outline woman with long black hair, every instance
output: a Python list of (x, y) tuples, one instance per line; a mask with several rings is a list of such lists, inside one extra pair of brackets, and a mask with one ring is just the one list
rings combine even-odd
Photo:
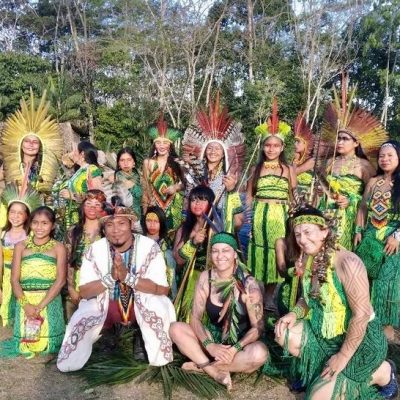
[(389, 340), (394, 340), (394, 328), (400, 327), (400, 256), (399, 252), (400, 232), (400, 143), (392, 140), (383, 144), (379, 150), (377, 175), (370, 179), (365, 191), (357, 217), (356, 233), (353, 244), (358, 245), (356, 251), (366, 266), (371, 284), (371, 301), (376, 313), (385, 327), (385, 332)]
[(174, 146), (174, 142), (181, 136), (177, 130), (168, 128), (166, 123), (163, 119), (159, 119), (156, 127), (151, 128), (149, 134), (153, 141), (148, 158), (143, 161), (143, 179), (144, 183), (143, 204), (143, 212), (147, 212), (147, 207), (157, 205), (166, 213), (168, 228), (169, 230), (178, 228), (182, 220), (183, 195), (184, 183), (183, 175), (179, 165), (176, 160), (177, 156)]
[(189, 323), (192, 308), (195, 285), (202, 271), (206, 270), (207, 264), (207, 251), (209, 236), (209, 228), (205, 226), (205, 215), (207, 215), (213, 203), (215, 196), (211, 188), (204, 186), (197, 186), (189, 193), (189, 203), (186, 218), (182, 225), (177, 232), (175, 239), (174, 252), (174, 257), (177, 263), (178, 267), (183, 268), (182, 275), (184, 276), (188, 268), (192, 269), (186, 282), (180, 283), (184, 285), (184, 289), (182, 302), (178, 306), (177, 315), (179, 319)]

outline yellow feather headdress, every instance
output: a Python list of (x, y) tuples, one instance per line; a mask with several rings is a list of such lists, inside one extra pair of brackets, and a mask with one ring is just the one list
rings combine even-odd
[(361, 144), (363, 151), (369, 159), (376, 158), (377, 151), (384, 142), (388, 140), (388, 135), (385, 129), (377, 118), (362, 108), (357, 107), (353, 107), (353, 101), (356, 91), (356, 87), (351, 88), (348, 95), (347, 93), (345, 79), (342, 83), (342, 95), (340, 100), (337, 90), (333, 87), (334, 100), (327, 108), (324, 117), (324, 121), (322, 127), (322, 139), (327, 143), (334, 147), (336, 140), (337, 132), (343, 132), (348, 134)]
[(48, 115), (49, 104), (46, 100), (46, 92), (45, 90), (37, 108), (36, 109), (33, 92), (31, 88), (29, 101), (21, 100), (21, 109), (7, 119), (5, 130), (1, 138), (5, 177), (6, 183), (13, 183), (22, 184), (24, 172), (23, 168), (22, 142), (26, 136), (34, 135), (39, 139), (41, 144), (38, 171), (38, 181), (33, 187), (40, 192), (49, 192), (51, 189), (58, 170), (59, 161), (62, 153), (63, 146), (63, 142), (58, 129), (57, 122)]

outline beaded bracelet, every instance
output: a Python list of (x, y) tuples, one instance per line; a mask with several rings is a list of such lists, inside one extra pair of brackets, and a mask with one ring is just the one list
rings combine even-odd
[(17, 300), (20, 306), (23, 307), (27, 304), (29, 303), (29, 302), (26, 296), (24, 294), (22, 297)]
[(362, 226), (357, 225), (355, 228), (355, 233), (363, 233), (364, 229)]
[(243, 348), (240, 342), (239, 341), (237, 342), (232, 346), (239, 352), (243, 350)]
[(102, 285), (109, 289), (113, 289), (115, 285), (116, 281), (112, 276), (111, 273), (107, 273), (101, 280)]
[(306, 313), (304, 308), (300, 306), (296, 305), (296, 307), (295, 305), (291, 311), (292, 312), (295, 314), (297, 319), (303, 319)]
[(139, 278), (137, 275), (138, 274), (128, 273), (127, 274), (125, 278), (124, 283), (133, 289), (135, 289), (136, 286)]
[(214, 340), (209, 338), (206, 338), (206, 339), (202, 341), (202, 344), (205, 349), (209, 344), (215, 343), (214, 342)]

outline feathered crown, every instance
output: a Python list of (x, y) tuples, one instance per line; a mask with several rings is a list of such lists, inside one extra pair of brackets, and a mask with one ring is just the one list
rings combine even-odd
[(159, 138), (163, 138), (168, 140), (172, 143), (176, 141), (180, 138), (181, 134), (178, 130), (170, 128), (169, 129), (167, 123), (164, 119), (164, 117), (163, 113), (161, 113), (156, 125), (156, 126), (151, 127), (149, 130), (149, 134), (150, 138), (154, 141)]
[(18, 186), (14, 183), (6, 185), (2, 194), (1, 200), (7, 208), (13, 203), (17, 202), (22, 203), (27, 207), (30, 212), (42, 205), (41, 199), (39, 194), (29, 186), (28, 178), (30, 170), (26, 169), (20, 186)]
[(348, 94), (347, 91), (346, 76), (342, 77), (342, 95), (340, 100), (337, 90), (333, 88), (334, 101), (327, 106), (322, 127), (322, 139), (333, 146), (336, 142), (336, 137), (338, 132), (344, 132), (348, 134), (361, 144), (363, 150), (369, 159), (375, 157), (380, 146), (388, 139), (388, 135), (385, 129), (377, 118), (362, 108), (357, 107), (353, 107), (353, 101), (356, 91), (356, 87), (351, 88)]
[(242, 125), (231, 118), (226, 107), (221, 107), (219, 91), (217, 92), (215, 101), (210, 101), (208, 112), (202, 110), (197, 112), (195, 122), (186, 129), (182, 142), (183, 158), (189, 162), (193, 158), (203, 159), (205, 149), (210, 142), (217, 142), (221, 144), (224, 150), (225, 156), (225, 167), (226, 171), (229, 169), (234, 172), (240, 174), (243, 167), (245, 154), (244, 135), (241, 130)]
[(271, 115), (265, 123), (261, 124), (255, 128), (256, 134), (260, 135), (265, 138), (272, 136), (279, 138), (284, 144), (287, 138), (291, 131), (291, 127), (285, 122), (279, 121), (278, 112), (278, 105), (277, 100), (278, 99), (274, 98), (272, 106), (272, 110)]
[(63, 146), (63, 142), (58, 129), (57, 122), (47, 115), (49, 104), (46, 100), (46, 91), (44, 91), (38, 107), (36, 108), (32, 89), (30, 89), (30, 98), (27, 103), (23, 98), (21, 101), (21, 109), (7, 119), (5, 130), (2, 137), (2, 152), (4, 161), (5, 179), (7, 183), (16, 183), (21, 184), (21, 165), (23, 161), (23, 157), (21, 148), (23, 139), (30, 135), (34, 135), (40, 140), (41, 146), (41, 154), (39, 162), (39, 179), (35, 187), (38, 191), (50, 191), (58, 171), (58, 161), (61, 157)]
[(306, 158), (310, 156), (312, 152), (314, 140), (312, 132), (304, 117), (304, 113), (300, 112), (297, 117), (295, 121), (294, 127), (294, 131), (295, 139), (299, 140), (303, 142), (305, 146), (305, 150), (299, 161), (299, 163), (303, 162)]

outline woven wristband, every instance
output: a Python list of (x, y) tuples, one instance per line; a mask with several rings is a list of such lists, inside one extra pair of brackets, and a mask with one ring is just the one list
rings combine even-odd
[(355, 233), (363, 233), (364, 229), (363, 227), (357, 225), (355, 228)]
[(297, 319), (303, 319), (305, 315), (305, 309), (303, 307), (296, 305), (296, 307), (295, 305), (291, 311), (291, 312), (295, 313)]
[(206, 339), (202, 341), (202, 345), (205, 349), (209, 344), (215, 343), (214, 342), (212, 339), (208, 338), (206, 338)]
[(237, 342), (232, 346), (239, 352), (243, 350), (243, 348), (240, 342), (239, 341)]

